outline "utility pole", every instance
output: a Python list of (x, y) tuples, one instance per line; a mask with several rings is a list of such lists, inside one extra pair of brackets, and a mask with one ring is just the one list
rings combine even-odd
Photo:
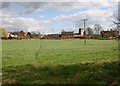
[[(84, 29), (85, 31), (86, 27), (86, 20), (89, 20), (87, 19), (82, 19), (83, 20), (80, 20), (84, 22)], [(86, 32), (84, 31), (84, 36), (85, 36), (84, 41), (84, 46), (86, 43)]]

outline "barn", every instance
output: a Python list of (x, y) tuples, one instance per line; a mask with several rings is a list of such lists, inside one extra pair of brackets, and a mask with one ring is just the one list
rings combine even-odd
[(70, 31), (68, 32), (65, 31), (61, 32), (61, 38), (63, 39), (74, 38), (74, 31)]

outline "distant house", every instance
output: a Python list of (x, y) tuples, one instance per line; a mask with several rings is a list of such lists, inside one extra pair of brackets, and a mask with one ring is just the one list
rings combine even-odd
[(19, 33), (18, 31), (18, 38), (20, 39), (24, 39), (25, 37), (25, 33), (22, 29)]
[(61, 33), (61, 38), (63, 39), (70, 38), (74, 38), (74, 31), (70, 31), (68, 32), (64, 31), (62, 32)]
[(110, 29), (112, 30), (108, 31), (102, 31), (100, 32), (100, 36), (103, 38), (117, 38), (119, 33), (119, 31), (115, 30)]
[(9, 38), (18, 38), (18, 32), (9, 32)]
[(26, 34), (22, 29), (19, 33), (18, 31), (18, 38), (20, 39), (24, 39), (25, 38), (25, 34)]
[(25, 34), (27, 34), (22, 30), (19, 32), (9, 32), (9, 37), (11, 38), (13, 38), (18, 39), (16, 38), (20, 39), (24, 39), (25, 38)]

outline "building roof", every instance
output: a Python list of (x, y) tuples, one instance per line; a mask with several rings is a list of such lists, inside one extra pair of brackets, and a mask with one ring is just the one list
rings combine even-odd
[(18, 35), (18, 32), (8, 32), (13, 35)]

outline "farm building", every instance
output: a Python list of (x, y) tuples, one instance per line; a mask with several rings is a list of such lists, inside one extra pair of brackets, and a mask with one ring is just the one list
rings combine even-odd
[(79, 34), (82, 36), (84, 36), (86, 31), (85, 30), (84, 28), (79, 28)]
[(60, 34), (49, 34), (44, 37), (44, 38), (49, 39), (60, 39)]
[(84, 38), (85, 34), (85, 30), (83, 28), (79, 28), (79, 32), (78, 33), (74, 33), (74, 38)]
[(61, 33), (61, 38), (63, 39), (70, 38), (74, 38), (74, 31), (70, 31), (68, 32), (64, 31), (62, 32)]
[(78, 33), (74, 33), (74, 38), (81, 38), (80, 34)]

